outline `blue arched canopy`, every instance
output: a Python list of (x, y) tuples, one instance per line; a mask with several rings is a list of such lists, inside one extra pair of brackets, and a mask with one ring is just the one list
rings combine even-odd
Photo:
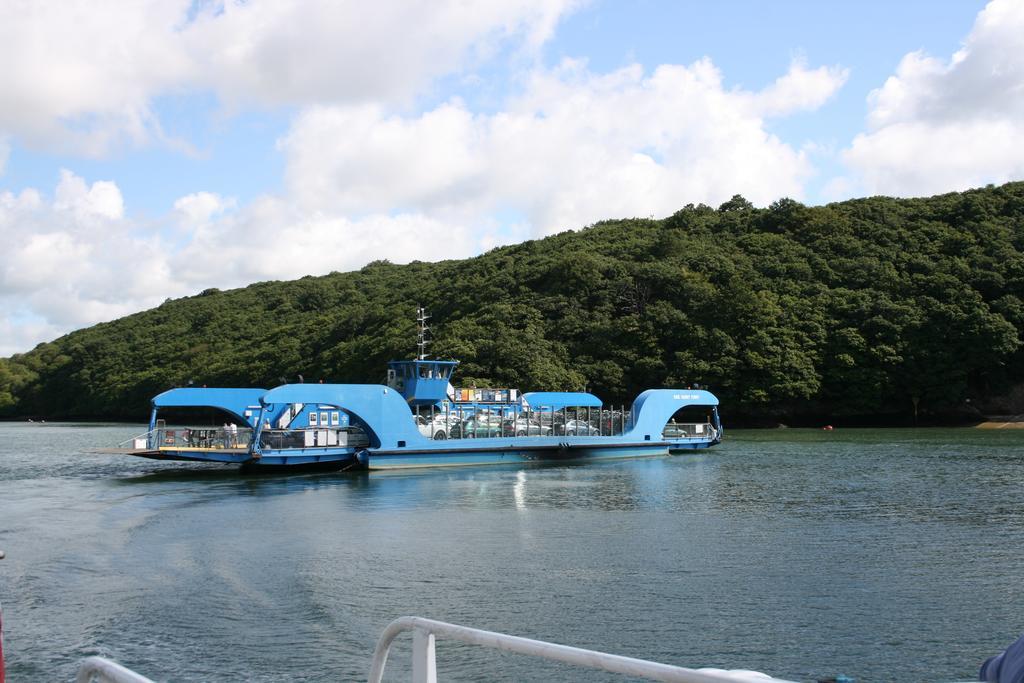
[(426, 440), (419, 432), (415, 425), (410, 408), (400, 393), (382, 385), (326, 384), (290, 384), (280, 386), (264, 393), (259, 399), (265, 410), (272, 406), (283, 404), (311, 404), (335, 406), (347, 412), (352, 420), (365, 429), (373, 447), (394, 448), (403, 442), (409, 445)]
[(689, 406), (705, 406), (713, 409), (720, 402), (712, 393), (703, 390), (677, 389), (651, 389), (641, 393), (633, 403), (631, 419), (632, 425), (630, 432), (638, 435), (642, 433), (649, 437), (655, 434), (661, 434), (666, 424), (676, 411)]
[(556, 410), (568, 407), (602, 407), (602, 401), (595, 395), (584, 392), (527, 392), (522, 397), (532, 410)]
[(227, 388), (185, 387), (165, 391), (152, 399), (154, 414), (158, 409), (168, 407), (204, 407), (215, 408), (229, 413), (239, 421), (245, 423), (251, 423), (251, 419), (245, 416), (246, 410), (258, 411), (260, 404), (260, 398), (267, 390), (260, 388)]

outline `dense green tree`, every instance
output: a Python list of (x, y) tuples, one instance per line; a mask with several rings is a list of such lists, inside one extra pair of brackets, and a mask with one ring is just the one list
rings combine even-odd
[(455, 382), (512, 386), (526, 390), (587, 388), (611, 402), (626, 402), (646, 387), (708, 384), (722, 399), (725, 415), (808, 421), (822, 415), (909, 419), (915, 413), (961, 412), (1024, 381), (1024, 182), (920, 199), (865, 198), (814, 208), (783, 198), (760, 210), (738, 194), (718, 208), (689, 204), (663, 220), (632, 219), (600, 222), (588, 228), (497, 249), (469, 260), (397, 265), (378, 260), (355, 272), (258, 284), (231, 291), (207, 290), (144, 312), (75, 332), (0, 362), (0, 416), (144, 417), (150, 395), (183, 384), (273, 386), (283, 381), (380, 382), (388, 359), (413, 356), (415, 335), (414, 310), (421, 304), (433, 313), (435, 355), (462, 360)]

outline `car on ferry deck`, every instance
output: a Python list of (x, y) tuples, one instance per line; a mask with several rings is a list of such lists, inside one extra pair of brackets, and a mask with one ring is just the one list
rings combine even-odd
[(539, 419), (532, 420), (525, 414), (521, 414), (514, 418), (506, 418), (503, 423), (502, 432), (502, 436), (549, 436), (552, 432), (550, 425), (541, 424)]
[(599, 429), (585, 420), (577, 419), (571, 419), (565, 422), (562, 433), (566, 435), (581, 436), (595, 436), (600, 434)]
[(436, 440), (444, 440), (453, 436), (453, 432), (457, 430), (462, 421), (457, 415), (438, 413), (431, 419), (422, 415), (416, 415), (415, 418), (418, 430), (423, 436)]

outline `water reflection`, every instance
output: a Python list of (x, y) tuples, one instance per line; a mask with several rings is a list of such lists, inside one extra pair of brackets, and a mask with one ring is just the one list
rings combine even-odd
[(526, 483), (526, 472), (521, 470), (516, 475), (516, 482), (513, 488), (514, 499), (516, 508), (521, 511), (525, 511), (527, 509), (525, 493)]

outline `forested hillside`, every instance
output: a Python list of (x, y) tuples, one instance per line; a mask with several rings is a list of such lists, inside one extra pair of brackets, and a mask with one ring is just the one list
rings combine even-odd
[(916, 402), (923, 416), (965, 414), (1024, 381), (1024, 182), (910, 201), (876, 197), (810, 208), (786, 198), (759, 210), (738, 196), (718, 208), (689, 205), (664, 220), (623, 219), (495, 250), (469, 260), (403, 265), (375, 262), (356, 272), (258, 284), (232, 291), (212, 290), (71, 334), (0, 362), (0, 416), (142, 418), (151, 395), (186, 383), (270, 387), (303, 374), (306, 381), (381, 382), (387, 360), (413, 356), (416, 305), (428, 307), (435, 327), (434, 355), (462, 360), (456, 384), (517, 386), (525, 390), (587, 388), (609, 401), (628, 401), (643, 388), (705, 383), (721, 397), (724, 416), (791, 421), (864, 417), (910, 423)]

